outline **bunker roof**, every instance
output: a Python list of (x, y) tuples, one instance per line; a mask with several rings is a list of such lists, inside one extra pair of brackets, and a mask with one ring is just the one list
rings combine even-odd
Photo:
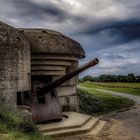
[(25, 31), (24, 32), (24, 33), (27, 38), (28, 39), (31, 46), (31, 53), (34, 54), (48, 54), (64, 55), (75, 56), (79, 58), (83, 58), (85, 57), (85, 53), (83, 49), (79, 43), (70, 38), (66, 36), (61, 33), (52, 30), (44, 29), (34, 29), (30, 28), (30, 29), (23, 28), (19, 30)]
[[(22, 55), (24, 55), (24, 51), (23, 50), (27, 48), (29, 48), (29, 44), (23, 33), (19, 30), (1, 21), (0, 22), (0, 58), (17, 58), (17, 53), (22, 52)], [(25, 44), (26, 42), (26, 46)], [(12, 49), (12, 53), (11, 51)]]

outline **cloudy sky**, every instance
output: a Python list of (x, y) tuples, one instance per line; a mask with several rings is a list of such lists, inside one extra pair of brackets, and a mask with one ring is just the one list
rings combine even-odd
[(136, 75), (140, 75), (140, 0), (0, 0), (0, 20), (12, 25), (16, 27), (36, 27), (47, 28), (59, 31), (71, 37), (76, 40), (82, 45), (86, 52), (86, 58), (80, 61), (80, 65), (86, 62), (94, 57), (98, 57), (100, 60), (100, 64), (94, 68), (92, 68), (83, 73), (83, 75), (89, 75), (96, 76), (102, 74), (124, 74), (133, 73)]

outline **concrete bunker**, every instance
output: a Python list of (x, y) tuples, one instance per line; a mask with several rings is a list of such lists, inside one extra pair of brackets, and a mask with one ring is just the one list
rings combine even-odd
[(83, 49), (79, 43), (64, 35), (58, 32), (50, 30), (44, 29), (17, 29), (10, 26), (1, 22), (0, 23), (0, 104), (4, 103), (12, 107), (16, 108), (17, 106), (23, 109), (27, 109), (32, 117), (33, 120), (38, 123), (46, 121), (61, 119), (63, 111), (78, 111), (79, 105), (78, 98), (76, 92), (76, 86), (78, 83), (78, 74), (88, 68), (97, 64), (99, 59), (95, 59), (84, 65), (79, 68), (79, 59), (86, 57)]
[[(27, 37), (31, 47), (31, 70), (32, 88), (33, 92), (37, 92), (35, 90), (41, 86), (42, 86), (61, 77), (62, 76), (67, 74), (71, 71), (77, 69), (79, 66), (78, 59), (84, 58), (85, 57), (85, 53), (83, 49), (80, 44), (62, 34), (55, 31), (43, 29), (21, 29), (23, 30), (26, 37)], [(56, 89), (58, 94), (59, 98), (62, 108), (63, 111), (70, 111), (68, 110), (78, 111), (78, 101), (76, 91), (76, 86), (78, 83), (78, 76), (77, 76), (66, 82), (61, 86)]]

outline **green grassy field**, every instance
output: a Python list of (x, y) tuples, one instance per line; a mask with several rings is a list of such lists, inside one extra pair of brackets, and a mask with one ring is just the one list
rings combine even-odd
[(100, 83), (96, 83), (99, 85), (107, 87), (112, 87), (125, 88), (138, 89), (140, 89), (140, 83), (127, 83), (113, 82), (115, 83), (111, 82), (113, 83), (107, 82), (102, 82)]
[(93, 88), (97, 88), (104, 89), (112, 91), (121, 92), (135, 95), (140, 96), (140, 83), (99, 83), (95, 82), (97, 83), (91, 82), (83, 82), (85, 83), (80, 83), (80, 85), (87, 87)]
[(126, 98), (121, 97), (112, 95), (107, 93), (100, 92), (95, 90), (95, 88), (99, 88), (99, 85), (95, 85), (94, 87), (91, 83), (85, 82), (87, 83), (83, 83), (79, 84), (82, 85), (77, 88), (81, 90), (77, 93), (81, 92), (80, 99), (80, 112), (88, 114), (93, 115), (97, 114), (98, 115), (107, 113), (118, 110), (125, 108), (126, 108), (133, 105), (134, 103), (133, 101)]

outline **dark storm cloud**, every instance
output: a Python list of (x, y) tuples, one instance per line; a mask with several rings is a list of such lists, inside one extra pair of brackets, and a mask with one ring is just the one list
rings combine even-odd
[(93, 70), (89, 70), (84, 74), (97, 75), (105, 73), (109, 74), (128, 73), (133, 73), (140, 74), (140, 60), (140, 15), (140, 0), (133, 0), (96, 0), (93, 1), (89, 0), (77, 0), (79, 1), (71, 0), (22, 0), (0, 0), (0, 19), (16, 27), (35, 27), (48, 28), (56, 30), (64, 33), (76, 40), (83, 46), (87, 56), (85, 60), (81, 60), (81, 64), (85, 63), (94, 57), (99, 57), (100, 61), (99, 65)]
[[(4, 2), (0, 1), (0, 7), (2, 12), (0, 15), (2, 17), (4, 17), (4, 21), (6, 19), (7, 22), (13, 25), (18, 26), (23, 26), (27, 24), (29, 25), (31, 23), (32, 25), (36, 25), (39, 23), (40, 25), (47, 24), (55, 23), (60, 24), (66, 21), (66, 20), (70, 20), (75, 22), (79, 22), (84, 19), (83, 18), (82, 16), (75, 16), (71, 14), (65, 10), (57, 6), (51, 2), (47, 1), (47, 3), (40, 3), (40, 4), (30, 0), (5, 0)], [(9, 4), (9, 10), (5, 10), (5, 6), (4, 8), (3, 5), (7, 6), (5, 5)], [(3, 15), (2, 14), (3, 12)], [(13, 20), (10, 20), (11, 19)]]
[(129, 21), (124, 22), (126, 23), (119, 23), (117, 26), (117, 24), (109, 28), (105, 29), (106, 31), (107, 29), (107, 35), (112, 36), (116, 36), (117, 34), (118, 39), (117, 37), (118, 43), (122, 43), (131, 41), (140, 39), (140, 21), (131, 23), (129, 23)]
[[(65, 20), (63, 19), (67, 18), (68, 13), (67, 15), (66, 11), (64, 11), (62, 10), (50, 3), (41, 5), (35, 3), (29, 0), (12, 0), (12, 1), (14, 5), (14, 7), (18, 13), (15, 15), (20, 16), (23, 18), (24, 18), (28, 17), (27, 18), (31, 17), (31, 18), (40, 20), (44, 18), (43, 16), (46, 15), (52, 16), (53, 17), (57, 19), (55, 20)], [(47, 20), (46, 18), (46, 22), (50, 22)]]
[[(116, 44), (119, 43), (123, 43), (135, 40), (140, 39), (140, 20), (138, 20), (130, 19), (130, 20), (114, 22), (115, 21), (106, 22), (106, 24), (101, 24), (100, 22), (97, 26), (96, 24), (97, 28), (96, 27), (91, 25), (82, 31), (81, 30), (78, 34), (77, 32), (76, 35), (83, 35), (81, 34), (87, 35), (91, 35), (89, 36), (94, 35), (94, 36), (97, 35), (102, 36), (102, 33), (107, 34), (105, 35), (111, 38), (115, 37), (114, 38), (114, 40), (110, 40), (111, 45), (112, 43)], [(109, 45), (109, 42), (108, 43)]]
[(113, 60), (120, 59), (118, 60), (123, 60), (127, 57), (117, 54), (114, 55), (112, 54), (108, 55), (104, 55), (104, 57), (107, 57), (105, 58)]

